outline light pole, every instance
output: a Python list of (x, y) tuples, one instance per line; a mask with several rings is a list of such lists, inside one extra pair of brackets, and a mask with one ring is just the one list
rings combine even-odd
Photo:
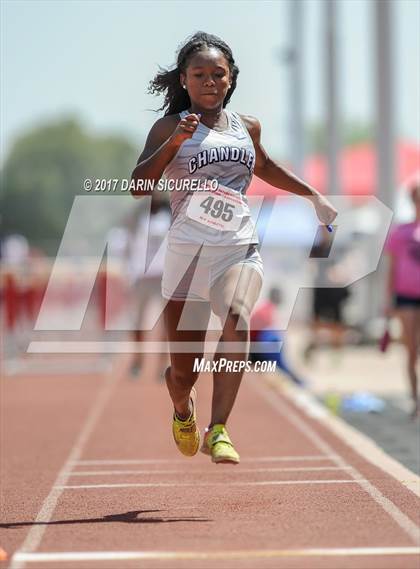
[(303, 51), (303, 3), (299, 1), (292, 1), (290, 5), (290, 10), (291, 30), (293, 46), (291, 56), (291, 83), (290, 87), (291, 91), (290, 123), (291, 137), (291, 159), (294, 170), (298, 176), (303, 176), (304, 157), (305, 153), (304, 146), (303, 90), (303, 63), (302, 59)]
[(393, 74), (393, 42), (391, 21), (393, 4), (392, 0), (374, 0), (376, 32), (375, 36), (376, 44), (376, 51), (375, 55), (376, 63), (376, 103), (375, 108), (377, 109), (376, 126), (377, 170), (377, 195), (386, 205), (392, 209), (394, 205), (395, 187), (395, 164), (394, 119)]
[(325, 42), (326, 58), (325, 89), (326, 93), (326, 137), (328, 172), (328, 192), (333, 195), (337, 195), (340, 190), (338, 163), (338, 159), (340, 147), (339, 124), (339, 118), (337, 88), (337, 52), (336, 29), (336, 0), (325, 0), (324, 4), (325, 10), (326, 34)]

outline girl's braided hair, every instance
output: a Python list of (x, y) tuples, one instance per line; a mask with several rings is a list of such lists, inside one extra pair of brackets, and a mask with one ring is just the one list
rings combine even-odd
[(231, 49), (225, 42), (218, 37), (214, 35), (199, 31), (186, 40), (186, 42), (178, 49), (176, 66), (173, 70), (161, 69), (149, 84), (148, 93), (153, 94), (159, 94), (164, 93), (164, 103), (158, 110), (165, 110), (165, 115), (175, 114), (187, 109), (191, 103), (188, 93), (182, 86), (180, 82), (180, 73), (185, 74), (189, 61), (194, 54), (205, 49), (212, 48), (218, 49), (225, 57), (229, 65), (231, 81), (231, 86), (227, 92), (226, 96), (223, 103), (223, 107), (226, 106), (236, 88), (237, 78), (239, 70), (235, 63)]

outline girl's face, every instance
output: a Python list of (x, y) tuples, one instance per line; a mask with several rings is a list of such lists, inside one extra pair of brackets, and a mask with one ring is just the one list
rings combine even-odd
[(220, 51), (215, 48), (209, 48), (196, 53), (189, 61), (185, 74), (181, 73), (180, 76), (181, 84), (186, 85), (189, 96), (192, 102), (199, 108), (205, 110), (213, 110), (221, 107), (231, 84), (231, 80), (229, 66), (225, 57)]

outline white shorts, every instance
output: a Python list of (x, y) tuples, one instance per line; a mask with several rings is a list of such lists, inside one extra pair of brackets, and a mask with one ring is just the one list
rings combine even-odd
[(165, 259), (164, 270), (162, 280), (162, 296), (167, 299), (180, 300), (210, 301), (209, 292), (217, 279), (232, 266), (243, 264), (250, 265), (263, 277), (263, 263), (256, 244), (221, 246), (179, 243), (168, 244)]

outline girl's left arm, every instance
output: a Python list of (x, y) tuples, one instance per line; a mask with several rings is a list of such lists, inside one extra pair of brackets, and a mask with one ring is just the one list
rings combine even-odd
[(261, 143), (261, 126), (258, 120), (252, 116), (240, 115), (248, 130), (253, 142), (256, 153), (256, 158), (254, 170), (254, 174), (271, 185), (278, 188), (309, 199), (314, 206), (319, 220), (326, 225), (331, 224), (337, 216), (337, 212), (330, 202), (316, 190), (295, 175), (272, 160), (263, 147)]

